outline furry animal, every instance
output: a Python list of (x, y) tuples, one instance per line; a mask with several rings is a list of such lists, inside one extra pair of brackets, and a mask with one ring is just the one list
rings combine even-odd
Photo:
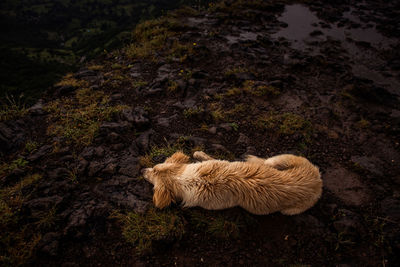
[(181, 152), (177, 152), (165, 160), (165, 162), (143, 170), (144, 178), (154, 185), (153, 201), (156, 207), (161, 208), (167, 207), (171, 202), (182, 201), (183, 207), (190, 207), (199, 206), (206, 209), (216, 210), (239, 206), (254, 214), (262, 215), (279, 211), (286, 215), (293, 215), (301, 213), (313, 206), (321, 196), (322, 190), (322, 182), (318, 168), (312, 164), (305, 158), (287, 154), (277, 156), (266, 159), (259, 158), (255, 156), (248, 156), (245, 162), (230, 162), (223, 160), (217, 160), (201, 151), (197, 151), (192, 156), (200, 162), (190, 163), (189, 157)]

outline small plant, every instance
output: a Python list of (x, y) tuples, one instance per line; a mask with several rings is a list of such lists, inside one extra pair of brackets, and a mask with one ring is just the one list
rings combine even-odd
[(39, 216), (39, 220), (35, 223), (38, 228), (41, 229), (48, 229), (55, 225), (56, 221), (56, 207), (54, 206), (49, 210), (44, 212)]
[(239, 73), (247, 73), (249, 70), (245, 67), (244, 67), (238, 66), (240, 67), (235, 67), (227, 69), (224, 74), (226, 75), (224, 76), (229, 76)]
[(155, 242), (165, 240), (172, 240), (180, 239), (183, 235), (185, 231), (184, 228), (184, 222), (177, 212), (172, 210), (164, 210), (162, 211), (151, 209), (144, 214), (139, 214), (131, 212), (125, 215), (119, 214), (114, 215), (122, 224), (122, 232), (125, 240), (135, 246), (138, 254), (142, 254), (148, 251), (151, 251)]
[(362, 119), (356, 123), (356, 127), (362, 129), (366, 129), (370, 127), (371, 125), (371, 124), (368, 120), (364, 119)]
[(170, 80), (168, 82), (168, 86), (167, 88), (168, 92), (176, 92), (179, 87), (177, 82)]
[(0, 165), (0, 178), (1, 176), (2, 175), (11, 172), (14, 170), (19, 169), (23, 169), (30, 163), (23, 158), (21, 157), (15, 160), (10, 163), (4, 163)]
[(242, 91), (240, 88), (234, 87), (236, 88), (232, 88), (226, 91), (224, 95), (229, 97), (230, 96), (234, 96), (239, 95), (243, 92)]
[(177, 151), (183, 149), (183, 144), (184, 140), (180, 141), (179, 139), (178, 142), (173, 145), (167, 143), (166, 145), (162, 146), (152, 146), (149, 152), (144, 156), (140, 158), (140, 165), (144, 167), (150, 167), (154, 166), (155, 162), (160, 160), (158, 159), (164, 159), (170, 156)]
[(240, 230), (245, 227), (246, 223), (246, 218), (239, 216), (236, 218), (230, 218), (221, 214), (205, 211), (194, 210), (190, 212), (190, 221), (197, 229), (202, 230), (209, 234), (213, 235), (214, 237), (223, 239), (234, 238), (238, 238), (240, 234)]
[(87, 69), (95, 71), (99, 71), (104, 69), (104, 66), (102, 65), (92, 65), (87, 67), (89, 68)]
[(232, 122), (231, 124), (230, 122), (230, 125), (234, 131), (238, 131), (239, 127), (239, 126), (236, 122)]
[(16, 100), (13, 96), (6, 96), (5, 99), (8, 100), (4, 103), (0, 103), (0, 122), (15, 119), (22, 117), (27, 114), (28, 111), (22, 101), (23, 95), (19, 95), (21, 96)]
[(136, 80), (138, 81), (134, 81), (132, 84), (132, 85), (134, 88), (138, 88), (146, 86), (148, 83), (148, 82), (141, 80)]
[(124, 66), (118, 63), (115, 63), (111, 65), (111, 67), (113, 70), (120, 69)]
[(183, 116), (187, 119), (192, 118), (202, 113), (203, 111), (203, 109), (199, 108), (188, 108), (183, 111)]
[(59, 87), (64, 86), (70, 86), (78, 88), (80, 87), (84, 87), (88, 85), (88, 83), (87, 82), (83, 80), (79, 80), (74, 77), (72, 73), (69, 73), (65, 75), (59, 82), (54, 85)]
[(38, 146), (38, 143), (34, 141), (28, 141), (25, 145), (25, 151), (29, 153), (30, 153), (36, 150)]
[(311, 136), (312, 130), (312, 125), (310, 121), (306, 120), (301, 116), (296, 114), (290, 113), (279, 114), (272, 112), (267, 116), (263, 116), (259, 118), (255, 124), (257, 127), (266, 129), (273, 130), (280, 135), (292, 135), (298, 133), (302, 135), (307, 141)]
[(248, 93), (252, 95), (260, 97), (263, 96), (276, 96), (280, 94), (280, 90), (272, 86), (262, 85), (256, 85), (255, 81), (250, 80), (243, 82), (243, 90)]

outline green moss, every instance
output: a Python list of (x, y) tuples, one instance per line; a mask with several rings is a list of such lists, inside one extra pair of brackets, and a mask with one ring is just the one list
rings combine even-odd
[(80, 87), (87, 87), (88, 85), (88, 83), (87, 82), (83, 80), (79, 80), (75, 78), (74, 77), (72, 73), (68, 73), (70, 74), (65, 75), (59, 82), (54, 85), (57, 86), (65, 86)]
[(99, 71), (104, 69), (104, 66), (102, 65), (92, 65), (87, 67), (89, 68), (87, 69), (95, 71)]
[(301, 116), (296, 114), (291, 113), (287, 113), (281, 114), (272, 112), (268, 115), (264, 116), (266, 115), (260, 117), (255, 123), (257, 127), (269, 130), (272, 130), (281, 135), (292, 135), (296, 133), (303, 135), (307, 139), (309, 139), (313, 130), (311, 122), (305, 119)]
[(202, 113), (203, 111), (203, 109), (199, 108), (188, 108), (183, 111), (183, 116), (187, 119), (194, 117)]
[(226, 75), (224, 76), (229, 76), (239, 73), (245, 73), (250, 71), (247, 68), (243, 67), (232, 67), (234, 68), (230, 68), (226, 70), (224, 74)]
[(131, 212), (125, 215), (117, 214), (116, 216), (122, 224), (122, 232), (126, 241), (134, 245), (138, 254), (142, 254), (146, 252), (151, 251), (155, 242), (165, 240), (172, 240), (180, 239), (183, 235), (185, 231), (184, 228), (184, 222), (177, 212), (172, 210), (164, 210), (162, 211), (151, 209), (144, 214), (139, 214)]
[(368, 120), (364, 119), (362, 119), (356, 123), (355, 126), (358, 128), (362, 129), (366, 129), (370, 127), (371, 125), (371, 124)]
[(255, 96), (261, 97), (262, 96), (276, 96), (280, 94), (280, 90), (275, 87), (271, 86), (263, 85), (258, 85), (258, 87), (255, 83), (255, 81), (250, 80), (243, 82), (243, 90), (246, 92)]
[(128, 57), (133, 58), (154, 58), (155, 51), (159, 51), (168, 47), (167, 39), (175, 35), (174, 29), (179, 27), (179, 23), (176, 19), (168, 17), (162, 17), (162, 18), (151, 20), (146, 21), (136, 26), (136, 27), (133, 33), (133, 43), (129, 45), (126, 49), (126, 53)]
[(21, 157), (19, 158), (18, 158), (9, 163), (7, 163), (5, 162), (0, 165), (0, 178), (4, 175), (13, 171), (17, 169), (24, 169), (30, 163), (27, 161), (22, 157)]
[(28, 141), (25, 145), (25, 151), (28, 153), (30, 153), (36, 150), (38, 146), (38, 143), (35, 141)]
[(118, 63), (115, 63), (111, 65), (111, 68), (114, 70), (123, 68), (123, 65), (122, 65)]
[(141, 80), (137, 80), (133, 82), (132, 86), (135, 88), (143, 87), (147, 85), (148, 83), (147, 81)]
[(239, 95), (243, 92), (242, 91), (240, 88), (234, 87), (236, 88), (232, 88), (226, 91), (224, 95), (229, 97), (230, 96), (234, 96)]
[(45, 108), (50, 114), (50, 123), (47, 132), (50, 135), (63, 137), (65, 143), (77, 146), (85, 146), (90, 145), (97, 134), (102, 122), (110, 120), (114, 115), (119, 113), (127, 107), (121, 105), (113, 106), (108, 106), (109, 97), (104, 92), (87, 88), (76, 90), (75, 98), (62, 98), (49, 103)]
[(174, 145), (169, 144), (162, 146), (152, 146), (149, 152), (144, 156), (140, 158), (140, 165), (144, 167), (153, 167), (157, 158), (166, 158), (170, 156), (174, 153), (178, 151), (183, 149), (184, 138), (180, 139), (182, 140), (178, 140)]
[(235, 217), (230, 217), (223, 214), (210, 211), (200, 210), (192, 210), (189, 212), (190, 218), (190, 222), (193, 227), (198, 230), (210, 234), (215, 237), (223, 239), (238, 238), (240, 235), (240, 231), (248, 225), (254, 224), (254, 219), (250, 218), (248, 214), (240, 213)]

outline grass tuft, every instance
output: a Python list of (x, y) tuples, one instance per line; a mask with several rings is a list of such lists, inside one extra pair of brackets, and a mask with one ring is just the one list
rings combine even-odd
[(160, 161), (160, 159), (164, 159), (170, 156), (176, 152), (183, 149), (183, 143), (178, 141), (178, 142), (173, 145), (169, 144), (162, 146), (152, 146), (150, 150), (145, 156), (141, 157), (140, 158), (140, 165), (144, 167), (151, 167), (155, 165), (155, 163)]
[(0, 103), (0, 122), (2, 121), (6, 121), (20, 118), (26, 115), (28, 111), (22, 101), (23, 94), (18, 99), (16, 99), (12, 96), (7, 96), (5, 97), (6, 101), (5, 103)]
[(144, 214), (139, 214), (131, 212), (125, 215), (121, 214), (114, 215), (122, 224), (122, 232), (126, 241), (134, 245), (138, 254), (142, 254), (152, 250), (155, 242), (160, 241), (172, 241), (181, 238), (185, 232), (183, 219), (180, 217), (176, 211), (168, 210), (158, 211), (160, 210), (151, 209)]
[(50, 114), (50, 125), (46, 131), (49, 135), (62, 137), (67, 144), (71, 144), (80, 147), (90, 145), (97, 134), (102, 122), (111, 120), (114, 115), (119, 113), (127, 107), (121, 105), (111, 106), (108, 105), (109, 97), (104, 92), (95, 90), (88, 88), (83, 88), (78, 90), (77, 90), (74, 98), (67, 98), (59, 99), (49, 103), (45, 108)]
[(256, 127), (263, 129), (272, 130), (281, 135), (292, 135), (297, 133), (303, 135), (306, 139), (310, 138), (313, 130), (311, 122), (305, 119), (301, 116), (296, 114), (291, 113), (287, 113), (281, 114), (272, 112), (268, 115), (261, 116), (255, 123)]

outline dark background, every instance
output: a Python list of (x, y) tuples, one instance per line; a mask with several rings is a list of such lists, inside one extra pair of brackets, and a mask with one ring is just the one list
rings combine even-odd
[(7, 104), (6, 97), (21, 98), (27, 104), (31, 104), (51, 85), (67, 72), (76, 70), (82, 62), (86, 61), (98, 55), (119, 47), (130, 40), (132, 30), (135, 24), (142, 20), (156, 17), (170, 10), (183, 5), (196, 5), (203, 4), (207, 1), (183, 0), (2, 0), (0, 4), (0, 92), (1, 104)]

